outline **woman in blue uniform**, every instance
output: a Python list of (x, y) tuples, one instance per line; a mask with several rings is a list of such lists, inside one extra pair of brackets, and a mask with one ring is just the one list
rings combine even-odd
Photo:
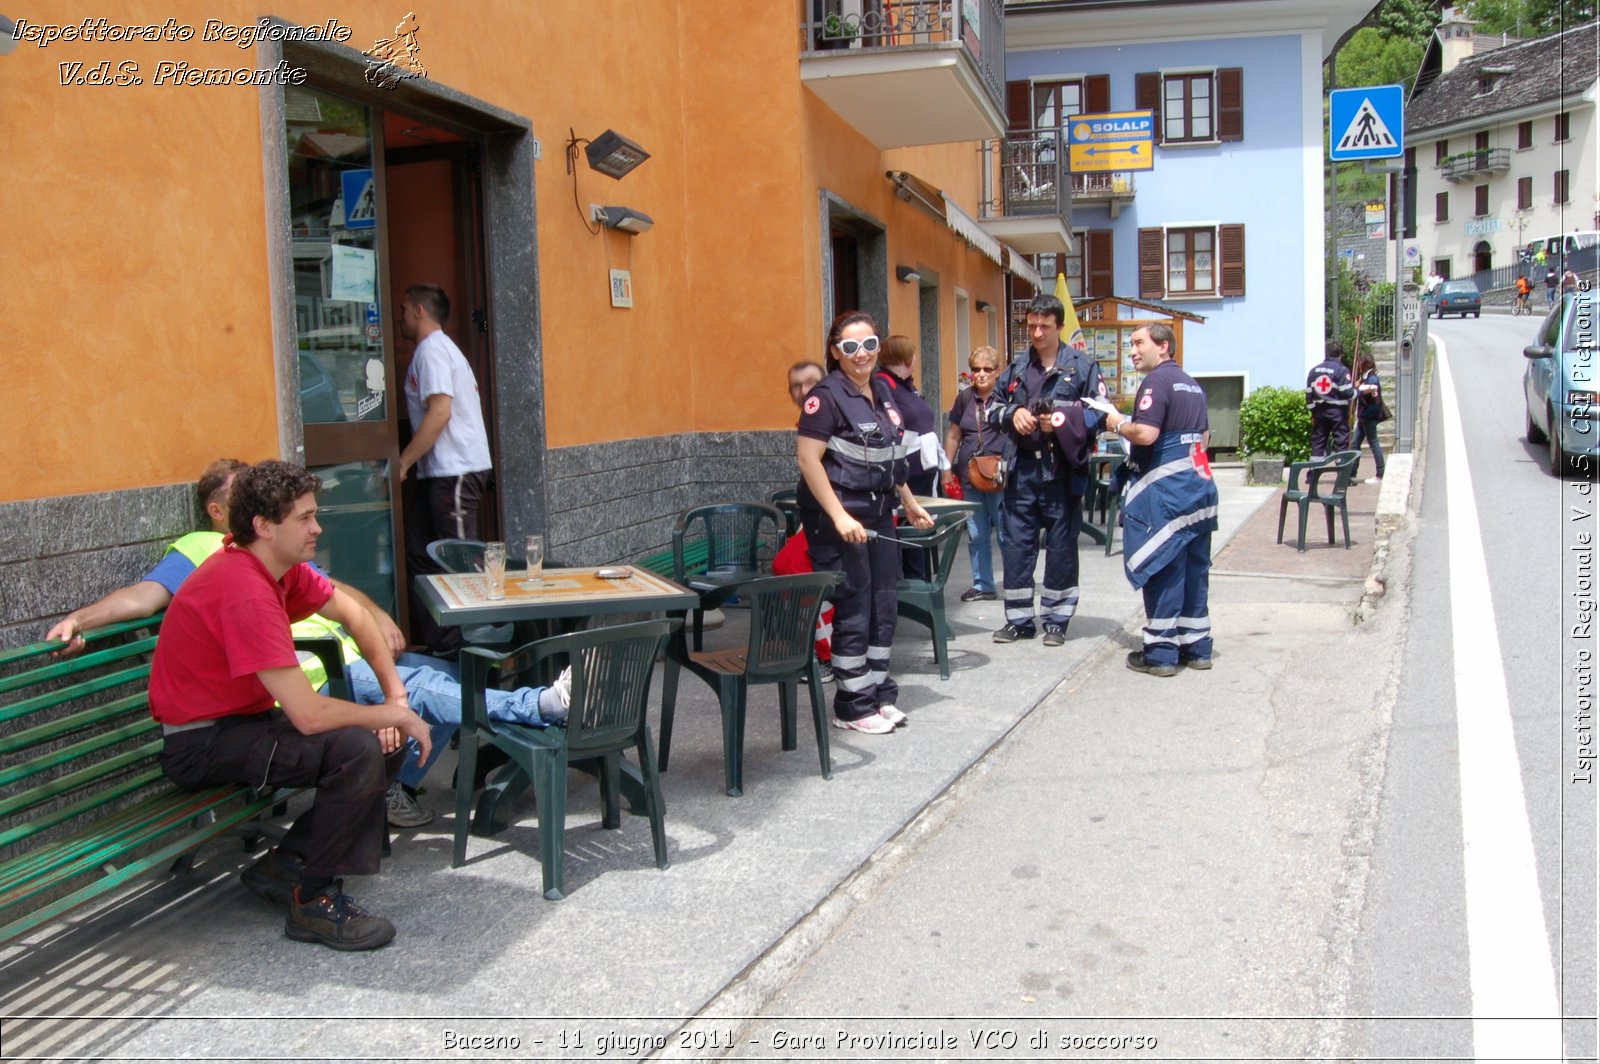
[(895, 587), (900, 569), (899, 549), (894, 537), (893, 510), (899, 501), (916, 528), (931, 528), (933, 521), (906, 486), (906, 454), (902, 429), (904, 417), (894, 404), (888, 384), (873, 377), (880, 344), (874, 319), (856, 310), (836, 317), (826, 338), (825, 361), (830, 373), (806, 396), (798, 426), (797, 456), (802, 476), (796, 495), (815, 568), (841, 574), (834, 593), (833, 662), (835, 681), (835, 727), (882, 735), (907, 719), (896, 706), (898, 687), (889, 676), (889, 656), (897, 618)]

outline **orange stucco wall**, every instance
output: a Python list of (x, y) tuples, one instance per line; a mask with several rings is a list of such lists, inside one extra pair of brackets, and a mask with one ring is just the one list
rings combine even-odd
[[(406, 9), (416, 12), (422, 61), (435, 81), (529, 118), (544, 150), (535, 170), (548, 445), (556, 447), (678, 432), (776, 428), (793, 423), (782, 372), (795, 359), (817, 356), (823, 329), (818, 190), (826, 188), (887, 224), (891, 262), (922, 262), (940, 272), (944, 343), (954, 345), (952, 286), (999, 304), (1000, 273), (937, 220), (895, 199), (883, 171), (900, 166), (948, 190), (976, 215), (978, 166), (971, 143), (881, 153), (802, 87), (791, 5), (750, 3), (706, 33), (707, 5), (604, 0), (354, 2), (166, 0), (114, 5), (116, 23), (246, 24), (267, 13), (307, 25), (338, 18), (358, 50), (389, 34)], [(247, 87), (159, 87), (148, 83), (162, 58), (209, 66), (254, 66), (255, 52), (197, 38), (189, 42), (23, 43), (0, 61), (0, 187), (7, 203), (7, 253), (0, 257), (0, 288), (8, 297), (8, 367), (15, 398), (0, 444), (0, 501), (185, 481), (220, 452), (257, 460), (278, 450), (258, 89)], [(577, 164), (577, 200), (563, 159), (569, 128), (582, 138), (613, 128), (646, 146), (653, 157), (619, 183)], [(60, 86), (58, 63), (138, 62), (144, 86)], [(589, 203), (628, 205), (654, 217), (655, 229), (639, 237), (585, 230)], [(891, 283), (891, 326), (914, 333), (916, 290)], [(80, 4), (31, 3), (29, 21), (78, 23), (89, 13)], [(635, 308), (610, 307), (607, 269), (632, 270)], [(982, 336), (984, 318), (973, 310), (972, 335)]]

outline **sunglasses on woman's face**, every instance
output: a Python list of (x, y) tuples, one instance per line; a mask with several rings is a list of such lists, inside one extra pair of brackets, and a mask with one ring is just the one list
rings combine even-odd
[(994, 367), (980, 366), (969, 367), (969, 369), (973, 374), (982, 373), (992, 374), (996, 371)]
[(841, 353), (847, 356), (854, 356), (860, 349), (870, 354), (878, 351), (880, 342), (878, 336), (869, 336), (861, 340), (849, 339), (841, 340), (838, 345)]

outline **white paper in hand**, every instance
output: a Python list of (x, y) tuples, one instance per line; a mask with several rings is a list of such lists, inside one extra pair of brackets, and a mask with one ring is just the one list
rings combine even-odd
[(1083, 398), (1083, 403), (1099, 412), (1107, 415), (1116, 412), (1116, 407), (1112, 404), (1102, 399), (1093, 396)]

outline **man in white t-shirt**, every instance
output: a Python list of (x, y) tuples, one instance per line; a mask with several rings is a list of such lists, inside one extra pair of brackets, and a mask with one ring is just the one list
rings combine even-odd
[[(405, 379), (404, 394), (413, 435), (399, 457), (401, 479), (416, 465), (418, 480), (407, 511), (407, 553), (412, 573), (438, 571), (425, 554), (429, 541), (451, 538), (480, 539), (480, 512), (492, 466), (477, 380), (461, 351), (441, 327), (449, 320), (449, 299), (438, 285), (418, 284), (406, 289), (401, 305), (400, 333), (417, 344)], [(424, 609), (416, 609), (414, 634), (435, 654), (453, 653), (460, 645), (458, 629), (440, 629)]]

